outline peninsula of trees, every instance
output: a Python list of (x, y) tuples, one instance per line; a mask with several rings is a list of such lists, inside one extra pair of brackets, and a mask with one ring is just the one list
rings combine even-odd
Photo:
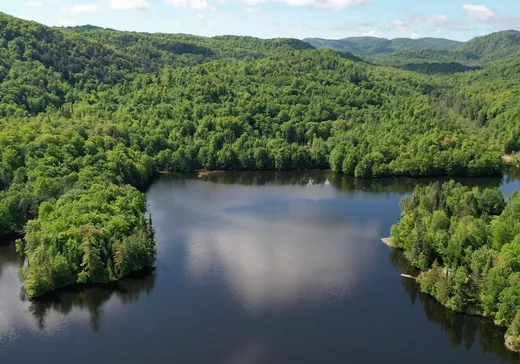
[(511, 348), (520, 352), (520, 192), (516, 191), (506, 203), (499, 188), (484, 189), (464, 187), (451, 181), (442, 185), (438, 182), (426, 187), (416, 187), (413, 196), (404, 198), (401, 203), (402, 215), (397, 225), (392, 227), (392, 245), (402, 250), (409, 261), (422, 271), (417, 280), (423, 292), (430, 294), (447, 307), (455, 311), (481, 315), (492, 318), (500, 325), (508, 326), (507, 344)]
[[(21, 273), (29, 298), (69, 284), (109, 282), (138, 269), (154, 265), (155, 253), (153, 228), (145, 213), (145, 197), (138, 189), (148, 184), (158, 171), (185, 172), (201, 169), (236, 169), (269, 170), (324, 168), (362, 178), (390, 176), (497, 175), (503, 170), (502, 154), (520, 150), (519, 93), (520, 60), (516, 46), (502, 46), (499, 59), (478, 58), (469, 65), (448, 57), (451, 63), (431, 62), (426, 64), (391, 67), (376, 65), (377, 61), (337, 50), (318, 50), (306, 42), (293, 39), (264, 40), (248, 37), (225, 36), (209, 38), (181, 35), (124, 32), (94, 27), (54, 28), (0, 14), (0, 235), (23, 234), (17, 248), (29, 261)], [(503, 33), (489, 35), (486, 44), (505, 44)], [(430, 52), (452, 52), (436, 47)], [(480, 55), (489, 48), (476, 48)]]

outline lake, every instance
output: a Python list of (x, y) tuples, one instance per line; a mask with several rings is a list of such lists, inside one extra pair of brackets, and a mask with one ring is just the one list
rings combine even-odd
[[(506, 350), (503, 343), (504, 330), (481, 318), (455, 314), (418, 291), (415, 282), (401, 278), (399, 273), (412, 271), (400, 253), (385, 246), (380, 240), (400, 216), (400, 198), (411, 193), (415, 185), (430, 183), (427, 179), (403, 179), (357, 180), (322, 171), (295, 172), (230, 172), (205, 175), (162, 176), (147, 191), (148, 206), (156, 230), (158, 259), (155, 271), (139, 273), (109, 286), (66, 289), (34, 302), (24, 299), (17, 273), (20, 262), (12, 246), (0, 246), (0, 363), (156, 363), (380, 363), (481, 363), (520, 362), (519, 356)], [(464, 185), (499, 186), (506, 195), (520, 188), (517, 177), (459, 179)]]

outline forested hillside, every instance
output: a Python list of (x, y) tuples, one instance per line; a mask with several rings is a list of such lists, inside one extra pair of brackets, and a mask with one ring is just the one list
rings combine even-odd
[(376, 64), (396, 67), (415, 72), (427, 74), (452, 74), (470, 71), (486, 66), (490, 63), (508, 58), (512, 59), (520, 57), (520, 31), (510, 30), (497, 32), (484, 36), (474, 38), (467, 42), (459, 42), (437, 38), (425, 38), (417, 39), (399, 38), (391, 40), (373, 37), (356, 37), (333, 40), (314, 38), (303, 39), (318, 49), (331, 49), (339, 51), (345, 51), (360, 55), (367, 62)]
[(193, 57), (192, 61), (200, 62), (215, 59), (253, 59), (262, 58), (268, 55), (281, 54), (288, 51), (314, 49), (314, 47), (306, 42), (295, 39), (282, 38), (266, 40), (252, 37), (238, 36), (218, 36), (210, 38), (181, 34), (171, 34), (123, 32), (95, 27), (88, 26), (68, 27), (68, 31), (80, 34), (84, 37), (117, 47), (127, 53), (137, 55), (144, 60), (148, 61), (152, 59), (162, 60), (157, 66), (172, 65), (172, 61), (178, 56)]
[(451, 75), (434, 76), (366, 63), (348, 53), (316, 49), (301, 41), (289, 39), (264, 40), (231, 36), (206, 38), (184, 35), (132, 33), (89, 27), (56, 29), (1, 14), (0, 25), (0, 235), (17, 234), (25, 236), (18, 243), (19, 251), (29, 258), (23, 272), (28, 296), (34, 297), (67, 284), (109, 282), (135, 270), (153, 265), (155, 254), (153, 228), (145, 213), (145, 198), (136, 188), (147, 185), (159, 171), (184, 172), (200, 169), (294, 169), (325, 168), (361, 178), (389, 176), (494, 175), (502, 173), (502, 153), (519, 150), (517, 62), (514, 58), (497, 61), (482, 69)]
[[(474, 38), (467, 42), (459, 44), (456, 48), (450, 49), (444, 49), (437, 47), (420, 47), (398, 50), (396, 52), (383, 54), (377, 54), (367, 59), (377, 64), (395, 66), (405, 66), (413, 64), (426, 64), (430, 65), (441, 64), (445, 65), (450, 64), (460, 68), (460, 66), (479, 66), (483, 67), (491, 62), (508, 58), (517, 58), (520, 54), (520, 31), (512, 30), (493, 33), (485, 36)], [(469, 69), (461, 69), (456, 72), (466, 71)]]
[(368, 36), (366, 37), (354, 37), (338, 39), (307, 38), (303, 40), (318, 49), (331, 49), (349, 52), (362, 55), (373, 55), (393, 53), (403, 51), (409, 49), (424, 49), (448, 51), (454, 50), (463, 43), (462, 42), (439, 38), (426, 38), (416, 39), (404, 38), (388, 39)]

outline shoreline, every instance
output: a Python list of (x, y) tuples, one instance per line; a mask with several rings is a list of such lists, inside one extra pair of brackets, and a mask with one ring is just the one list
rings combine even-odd
[[(144, 267), (140, 269), (131, 271), (127, 274), (116, 280), (103, 283), (77, 283), (77, 282), (53, 289), (40, 296), (29, 298), (29, 301), (38, 302), (55, 300), (64, 294), (71, 293), (79, 293), (93, 288), (114, 289), (123, 281), (129, 279), (138, 279), (144, 277), (154, 276), (157, 269), (155, 264), (152, 266)], [(25, 293), (23, 294), (27, 297)]]
[(296, 168), (278, 169), (274, 168), (266, 169), (244, 169), (240, 168), (230, 169), (196, 169), (180, 172), (176, 171), (158, 170), (154, 173), (157, 175), (185, 175), (194, 174), (209, 175), (217, 173), (234, 172), (286, 172), (305, 171), (309, 172), (316, 171), (325, 171), (352, 178), (363, 180), (370, 180), (393, 179), (403, 178), (421, 180), (436, 179), (440, 179), (444, 178), (448, 179), (457, 178), (474, 178), (478, 179), (483, 178), (504, 177), (507, 173), (509, 167), (514, 166), (505, 161), (506, 156), (503, 156), (502, 159), (504, 168), (495, 173), (487, 174), (482, 173), (477, 175), (463, 174), (436, 173), (420, 175), (404, 174), (392, 174), (363, 177), (356, 177), (353, 175), (345, 174), (340, 171), (334, 171), (331, 167), (317, 168)]
[[(466, 311), (455, 311), (447, 307), (438, 300), (433, 296), (423, 292), (425, 294), (433, 298), (446, 309), (456, 313), (466, 315), (478, 317), (492, 321), (495, 326), (502, 327), (506, 327), (499, 324), (494, 320), (477, 312), (476, 310), (472, 312)], [(520, 353), (520, 350), (514, 348), (510, 340), (515, 337), (506, 334), (504, 336), (504, 344), (507, 349), (511, 351), (516, 353)], [(399, 249), (392, 245), (392, 236), (389, 237), (381, 238), (381, 241), (386, 245), (392, 249)], [(413, 279), (417, 283), (417, 278), (421, 276), (424, 272), (420, 271), (419, 275)], [(402, 273), (400, 277), (408, 278), (409, 275)]]

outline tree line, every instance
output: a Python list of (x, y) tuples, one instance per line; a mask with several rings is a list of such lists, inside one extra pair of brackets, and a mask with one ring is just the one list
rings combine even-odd
[[(145, 200), (139, 188), (149, 183), (159, 171), (186, 172), (202, 169), (239, 170), (276, 170), (325, 168), (359, 178), (392, 176), (499, 175), (503, 167), (502, 152), (519, 150), (516, 111), (514, 59), (480, 70), (449, 76), (432, 76), (394, 68), (375, 66), (347, 54), (329, 50), (316, 50), (306, 43), (288, 39), (263, 40), (234, 36), (207, 38), (180, 35), (129, 33), (90, 27), (55, 29), (0, 13), (0, 235), (15, 233), (25, 235), (18, 243), (19, 251), (29, 259), (22, 273), (29, 296), (34, 297), (67, 284), (108, 282), (153, 263), (155, 254), (153, 230), (145, 212)], [(508, 78), (509, 89), (496, 81)]]

